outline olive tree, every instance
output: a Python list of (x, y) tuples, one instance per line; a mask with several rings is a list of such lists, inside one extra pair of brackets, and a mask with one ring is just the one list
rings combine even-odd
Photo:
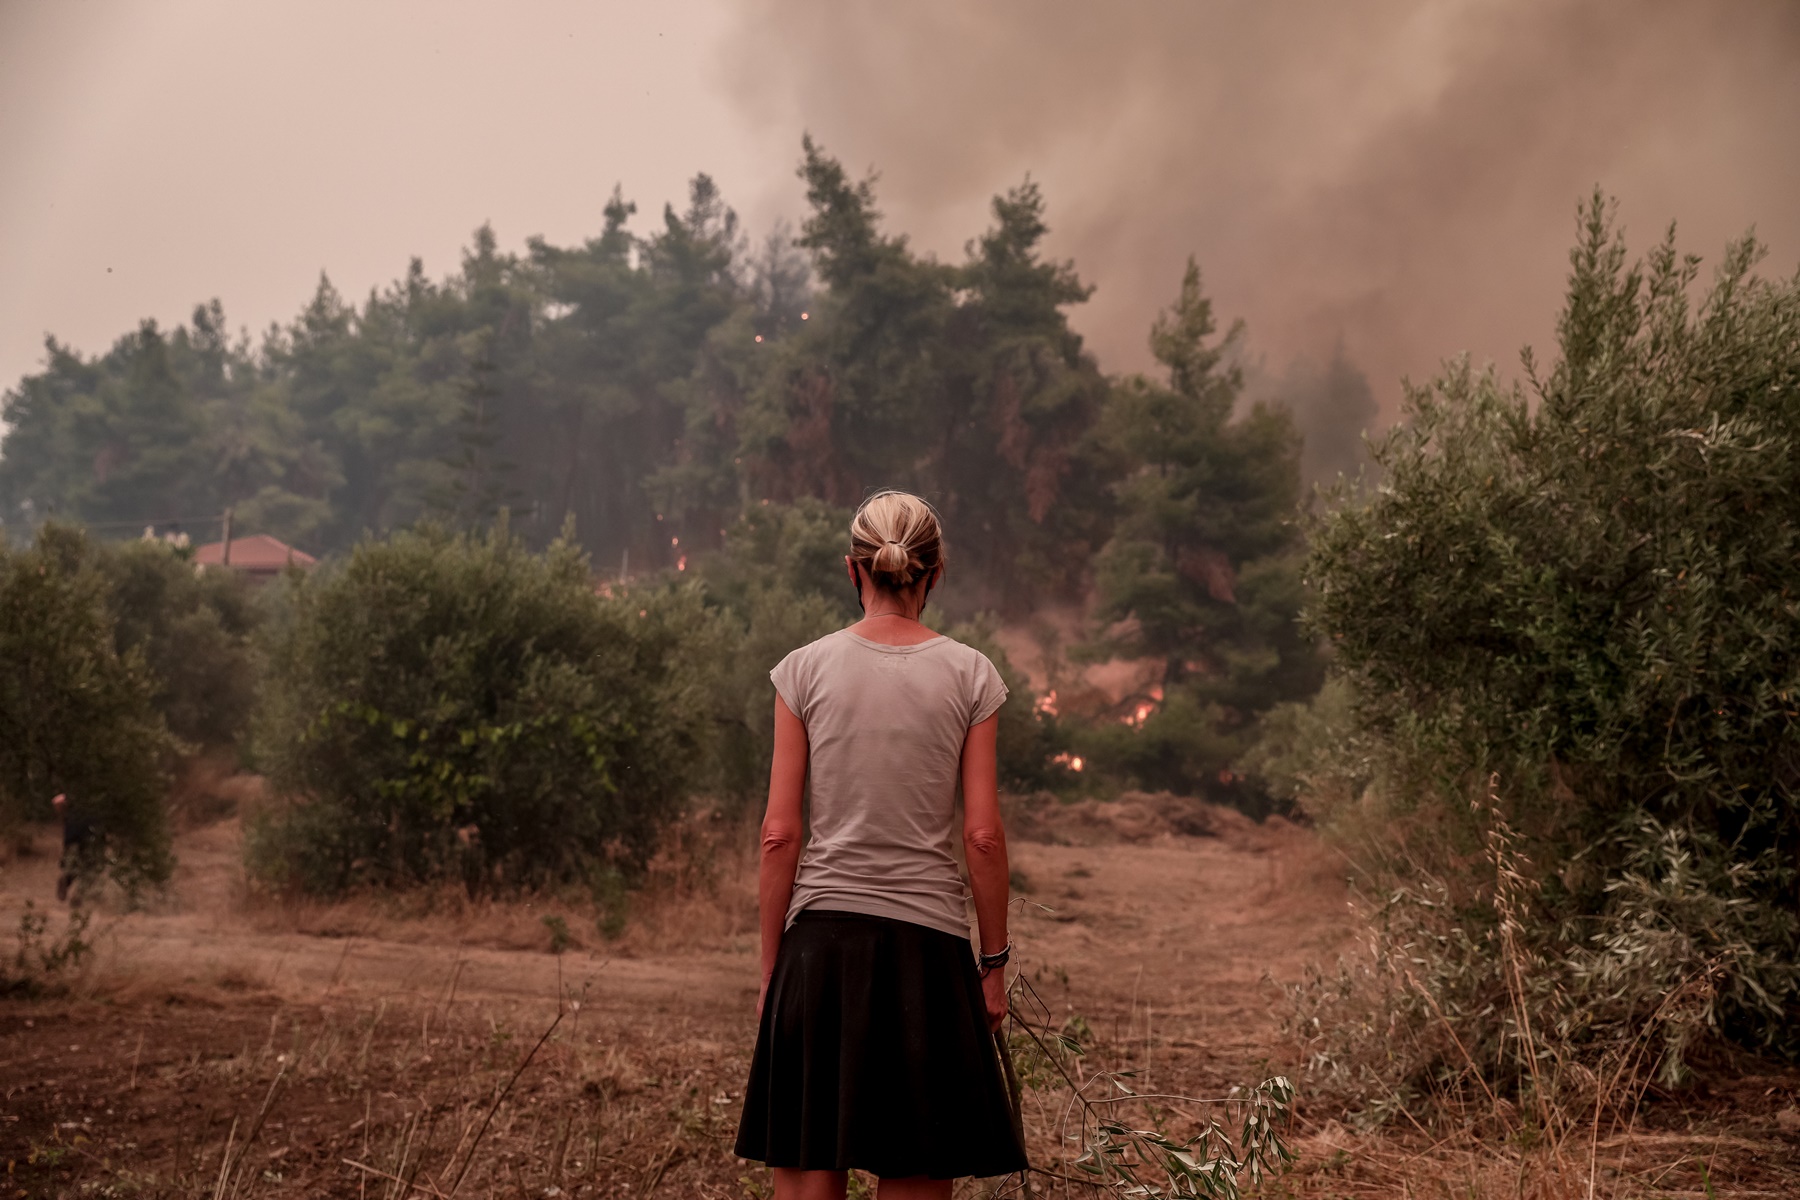
[(591, 583), (586, 558), (566, 537), (536, 555), (503, 528), (477, 535), (424, 528), (361, 542), (345, 562), (294, 584), (285, 610), (271, 622), (268, 677), (254, 745), (279, 800), (251, 839), (251, 864), (262, 877), (320, 892), (460, 879), (472, 887), (533, 887), (587, 881), (643, 861), (663, 820), (676, 812), (699, 754), (707, 663), (717, 657), (716, 626), (693, 589), (649, 589), (601, 595)]
[[(1329, 639), (1364, 730), (1386, 748), (1381, 789), (1390, 805), (1382, 833), (1389, 884), (1433, 873), (1465, 916), (1454, 935), (1473, 937), (1452, 1009), (1493, 1037), (1462, 1036), (1527, 1072), (1531, 1027), (1514, 1015), (1522, 988), (1543, 1001), (1537, 1031), (1578, 1045), (1639, 1036), (1662, 1045), (1664, 1075), (1679, 1078), (1688, 1039), (1722, 1033), (1748, 1044), (1796, 1052), (1800, 1044), (1800, 505), (1800, 281), (1757, 278), (1754, 241), (1731, 246), (1697, 304), (1698, 260), (1678, 253), (1673, 232), (1643, 262), (1631, 264), (1602, 196), (1586, 205), (1558, 333), (1560, 356), (1545, 370), (1527, 353), (1523, 387), (1455, 361), (1431, 386), (1409, 390), (1403, 422), (1374, 449), (1385, 481), (1375, 494), (1346, 500), (1318, 523), (1309, 566), (1315, 626)], [(1499, 938), (1538, 968), (1508, 985), (1485, 938)], [(1676, 995), (1689, 997), (1682, 1022), (1669, 1017)]]
[(53, 819), (52, 797), (59, 792), (69, 797), (70, 816), (92, 829), (79, 870), (107, 872), (130, 891), (167, 880), (172, 864), (163, 800), (167, 762), (175, 746), (155, 703), (157, 684), (140, 649), (118, 650), (107, 580), (93, 567), (87, 537), (78, 530), (52, 523), (41, 526), (31, 547), (0, 546), (0, 829), (15, 830), (22, 821)]

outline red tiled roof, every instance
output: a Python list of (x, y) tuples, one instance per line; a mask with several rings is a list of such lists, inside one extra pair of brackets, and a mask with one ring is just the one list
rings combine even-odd
[[(316, 564), (316, 558), (267, 535), (259, 534), (231, 539), (229, 566), (235, 569), (258, 571), (279, 571), (291, 563), (304, 568)], [(194, 553), (194, 562), (204, 565), (221, 565), (224, 561), (224, 542), (214, 542), (198, 546)]]

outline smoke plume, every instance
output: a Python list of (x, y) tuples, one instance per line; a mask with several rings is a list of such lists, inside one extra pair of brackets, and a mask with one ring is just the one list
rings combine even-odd
[(1442, 359), (1463, 351), (1512, 371), (1520, 345), (1550, 342), (1579, 201), (1597, 185), (1616, 197), (1633, 250), (1643, 251), (1676, 219), (1683, 247), (1715, 260), (1726, 241), (1755, 226), (1781, 275), (1794, 269), (1800, 234), (1800, 7), (1786, 2), (1573, 4), (1546, 0), (1313, 0), (1289, 3), (1094, 3), (1089, 0), (910, 0), (906, 3), (765, 1), (745, 5), (730, 51), (729, 84), (750, 116), (772, 131), (805, 126), (852, 169), (875, 168), (889, 224), (945, 258), (986, 223), (986, 198), (1031, 173), (1046, 188), (1054, 255), (1071, 258), (1099, 292), (1074, 318), (1109, 369), (1146, 367), (1145, 334), (1155, 310), (1173, 298), (1186, 255), (1196, 254), (1222, 315), (1242, 315), (1273, 379), (1296, 354), (1329, 363), (1339, 351), (1366, 373), (1383, 412), (1393, 415), (1402, 375), (1427, 379)]

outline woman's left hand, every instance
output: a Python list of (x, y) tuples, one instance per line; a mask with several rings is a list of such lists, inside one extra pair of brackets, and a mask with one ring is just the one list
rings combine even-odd
[(981, 978), (982, 991), (990, 1032), (995, 1032), (999, 1030), (1008, 1012), (1008, 1005), (1005, 981), (1005, 971), (1003, 967), (997, 967), (986, 972)]

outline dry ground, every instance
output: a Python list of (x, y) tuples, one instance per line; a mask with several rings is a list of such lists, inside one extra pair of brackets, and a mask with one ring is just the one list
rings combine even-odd
[[(89, 933), (98, 949), (64, 996), (0, 1000), (0, 1196), (765, 1196), (768, 1175), (729, 1150), (750, 1046), (756, 963), (748, 839), (698, 833), (663, 859), (623, 936), (604, 939), (586, 909), (552, 903), (471, 906), (446, 893), (424, 914), (389, 905), (288, 906), (249, 897), (243, 882), (235, 820), (184, 833), (173, 891), (147, 912), (101, 911)], [(1513, 1195), (1517, 1189), (1494, 1174), (1515, 1161), (1395, 1132), (1357, 1136), (1307, 1086), (1279, 1033), (1284, 983), (1343, 948), (1351, 925), (1334, 860), (1305, 830), (1223, 821), (1210, 837), (1178, 836), (1119, 811), (1041, 835), (1102, 844), (1016, 843), (1013, 854), (1025, 895), (1014, 924), (1021, 968), (1056, 1014), (1086, 1022), (1091, 1063), (1135, 1069), (1148, 1087), (1206, 1096), (1283, 1071), (1303, 1088), (1295, 1131), (1303, 1160), (1279, 1189), (1302, 1196)], [(1800, 1195), (1800, 1143), (1777, 1123), (1800, 1077), (1751, 1078), (1647, 1124), (1612, 1186), (1619, 1195)], [(13, 929), (26, 900), (50, 901), (54, 864), (46, 853), (0, 867), (0, 922)], [(1027, 1093), (1036, 1155), (1045, 1157), (1053, 1092)]]

